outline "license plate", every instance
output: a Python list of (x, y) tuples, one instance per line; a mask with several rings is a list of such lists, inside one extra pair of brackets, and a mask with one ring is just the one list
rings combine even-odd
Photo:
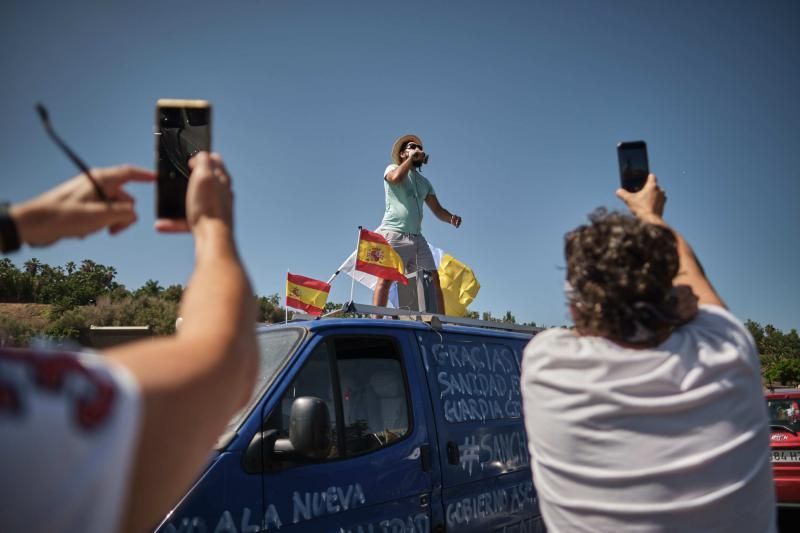
[(800, 463), (800, 450), (771, 450), (770, 454), (770, 458), (771, 462), (781, 462)]

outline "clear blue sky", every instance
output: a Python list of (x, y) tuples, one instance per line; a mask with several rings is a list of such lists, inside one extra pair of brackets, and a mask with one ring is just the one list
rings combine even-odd
[[(169, 0), (132, 2), (11, 0), (0, 3), (0, 162), (0, 198), (19, 202), (75, 174), (74, 168), (47, 138), (33, 111), (34, 101), (46, 102), (57, 130), (94, 167), (124, 162), (153, 167), (153, 108), (158, 97), (205, 98), (215, 104), (214, 146), (223, 154), (235, 179), (237, 239), (258, 294), (282, 292), (286, 270), (326, 280), (355, 246), (357, 225), (376, 228), (383, 213), (382, 176), (394, 138), (409, 131), (421, 136), (432, 160), (424, 169), (443, 205), (465, 219), (458, 231), (427, 214), (423, 229), (429, 241), (472, 266), (483, 287), (472, 309), (500, 314), (510, 309), (518, 319), (548, 325), (569, 323), (563, 297), (563, 234), (583, 221), (595, 206), (622, 207), (613, 194), (619, 180), (614, 146), (619, 140), (647, 140), (652, 167), (669, 194), (666, 217), (694, 246), (714, 284), (736, 314), (784, 329), (800, 327), (800, 4), (796, 1), (530, 1), (386, 2)], [(194, 253), (190, 236), (160, 236), (153, 231), (153, 187), (134, 186), (140, 212), (139, 224), (117, 238), (100, 235), (39, 250), (26, 249), (11, 258), (18, 264), (33, 256), (53, 265), (88, 258), (117, 267), (121, 283), (135, 289), (152, 277), (164, 285), (187, 282)], [(341, 302), (349, 297), (349, 277), (335, 280), (331, 299)], [(371, 293), (360, 288), (356, 300), (368, 301)]]

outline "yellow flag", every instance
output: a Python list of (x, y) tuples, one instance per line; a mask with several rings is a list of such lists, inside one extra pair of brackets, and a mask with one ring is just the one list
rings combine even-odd
[(442, 257), (438, 270), (441, 288), (444, 300), (446, 314), (452, 316), (466, 316), (467, 306), (476, 298), (480, 288), (480, 285), (471, 268), (445, 252)]

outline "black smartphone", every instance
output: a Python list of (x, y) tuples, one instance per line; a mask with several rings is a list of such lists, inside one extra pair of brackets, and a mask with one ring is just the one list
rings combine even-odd
[(202, 100), (161, 99), (157, 100), (155, 124), (157, 184), (156, 197), (156, 218), (171, 219), (186, 219), (186, 195), (188, 187), (188, 180), (191, 173), (188, 164), (190, 158), (201, 151), (211, 151), (211, 107), (208, 101)]
[(633, 141), (631, 142), (620, 142), (617, 146), (617, 151), (619, 163), (621, 183), (621, 187), (630, 192), (636, 192), (642, 189), (646, 182), (649, 171), (649, 167), (646, 143), (643, 141)]

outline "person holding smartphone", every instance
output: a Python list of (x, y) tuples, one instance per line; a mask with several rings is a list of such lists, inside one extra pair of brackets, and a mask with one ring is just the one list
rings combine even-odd
[[(391, 154), (392, 162), (384, 171), (385, 211), (381, 224), (377, 230), (400, 256), (404, 263), (406, 274), (422, 270), (430, 271), (436, 292), (438, 312), (445, 314), (444, 301), (439, 279), (432, 253), (421, 231), (423, 215), (423, 203), (427, 205), (438, 219), (457, 228), (461, 226), (462, 218), (441, 206), (431, 182), (420, 172), (421, 166), (429, 161), (419, 137), (409, 134), (396, 139)], [(392, 280), (379, 279), (373, 295), (373, 305), (384, 307), (387, 303)]]
[[(195, 243), (195, 269), (179, 310), (184, 322), (176, 335), (122, 345), (98, 354), (0, 348), (0, 485), (0, 531), (96, 532), (141, 531), (154, 527), (195, 479), (228, 420), (250, 397), (258, 367), (258, 351), (254, 332), (255, 314), (252, 290), (234, 240), (231, 180), (219, 155), (201, 152), (190, 161), (185, 220), (158, 220), (159, 231), (192, 231)], [(0, 210), (0, 248), (8, 254), (21, 245), (44, 246), (68, 237), (83, 237), (105, 228), (115, 235), (136, 221), (134, 199), (124, 188), (130, 182), (154, 182), (153, 172), (129, 166), (91, 170), (90, 177), (83, 174), (31, 200)]]
[(768, 422), (762, 391), (758, 356), (753, 340), (744, 325), (725, 307), (687, 242), (663, 220), (666, 195), (651, 173), (640, 191), (632, 192), (620, 188), (617, 192), (634, 216), (600, 210), (590, 215), (590, 222), (565, 235), (566, 296), (576, 329), (553, 329), (537, 334), (524, 351), (521, 384), (533, 478), (548, 531), (716, 531), (775, 532), (775, 499), (769, 455)]

